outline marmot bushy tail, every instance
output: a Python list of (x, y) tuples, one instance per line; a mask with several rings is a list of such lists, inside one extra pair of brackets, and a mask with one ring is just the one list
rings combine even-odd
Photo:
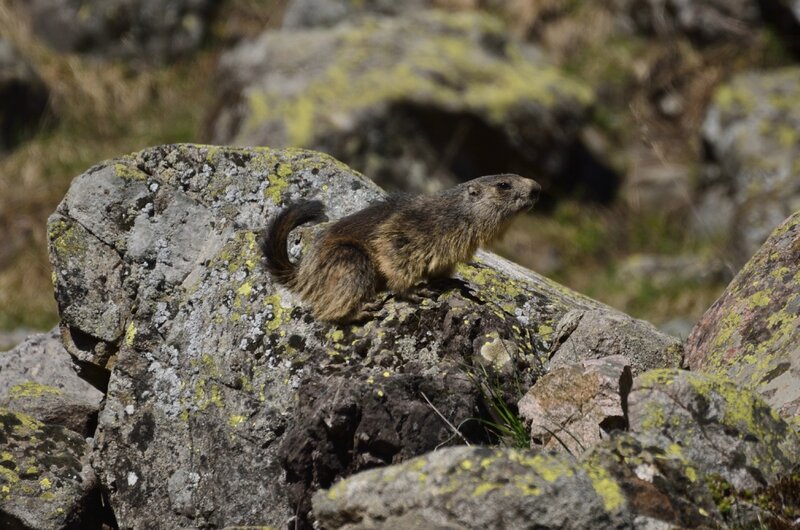
[(477, 249), (499, 235), (516, 214), (530, 209), (538, 198), (541, 187), (534, 180), (511, 174), (502, 174), (477, 178), (430, 196), (404, 196), (387, 199), (337, 221), (323, 229), (296, 265), (291, 263), (286, 249), (288, 232), (302, 223), (323, 219), (323, 206), (316, 201), (290, 207), (279, 214), (269, 227), (261, 244), (268, 261), (267, 267), (276, 281), (285, 285), (299, 296), (318, 320), (342, 323), (359, 320), (367, 316), (366, 308), (380, 290), (387, 289), (397, 293), (406, 292), (423, 279), (450, 276), (456, 265), (469, 260)]
[(298, 267), (290, 261), (287, 249), (287, 238), (292, 229), (309, 222), (325, 221), (324, 206), (320, 201), (310, 201), (292, 206), (282, 211), (271, 223), (267, 230), (259, 240), (259, 245), (266, 258), (266, 268), (278, 282), (288, 285), (294, 280)]

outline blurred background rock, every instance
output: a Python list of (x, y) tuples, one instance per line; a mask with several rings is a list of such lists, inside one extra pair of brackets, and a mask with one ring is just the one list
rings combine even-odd
[(546, 191), (539, 209), (516, 223), (494, 250), (591, 296), (683, 336), (770, 232), (800, 204), (800, 2), (787, 0), (218, 0), (0, 0), (0, 330), (9, 341), (19, 329), (47, 329), (57, 321), (46, 249), (45, 222), (75, 176), (96, 162), (162, 142), (201, 142), (302, 147), (325, 150), (391, 190), (429, 191), (483, 174), (513, 171), (539, 179)]

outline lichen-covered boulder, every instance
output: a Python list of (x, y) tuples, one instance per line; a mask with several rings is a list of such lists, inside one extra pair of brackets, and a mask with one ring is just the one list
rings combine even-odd
[(574, 455), (579, 455), (615, 430), (623, 430), (627, 428), (626, 412), (624, 408), (633, 379), (628, 361), (624, 356), (616, 355), (564, 366), (554, 369), (540, 379), (518, 402), (519, 415), (530, 425), (531, 445), (551, 450), (562, 450)]
[(714, 495), (707, 485), (705, 478), (676, 446), (665, 446), (652, 440), (652, 436), (640, 433), (616, 432), (612, 437), (594, 446), (583, 455), (582, 462), (585, 468), (603, 470), (610, 484), (615, 484), (623, 493), (628, 509), (633, 513), (634, 528), (654, 529), (667, 528), (724, 528), (724, 518), (715, 503)]
[(47, 88), (33, 69), (16, 51), (7, 40), (0, 38), (0, 153), (16, 145), (27, 136), (36, 131), (47, 112), (49, 95)]
[(753, 489), (772, 483), (783, 473), (787, 473), (800, 459), (800, 436), (765, 402), (754, 393), (740, 388), (732, 381), (723, 377), (672, 369), (650, 371), (636, 378), (628, 399), (628, 417), (631, 431), (644, 434), (648, 442), (670, 453), (682, 456), (693, 468), (697, 476), (718, 476), (739, 489)]
[(28, 530), (61, 530), (65, 528), (88, 528), (90, 522), (100, 520), (99, 506), (92, 502), (92, 496), (98, 494), (96, 477), (88, 462), (89, 446), (82, 436), (59, 426), (44, 424), (27, 415), (0, 408), (0, 524), (5, 528)]
[(78, 375), (78, 369), (61, 343), (58, 330), (45, 334), (38, 334), (30, 337), (11, 351), (0, 353), (0, 407), (25, 413), (45, 423), (59, 425), (86, 436), (91, 436), (104, 394)]
[(564, 315), (556, 327), (549, 366), (551, 370), (586, 360), (621, 355), (627, 359), (634, 375), (638, 374), (650, 369), (681, 366), (683, 349), (679, 339), (660, 332), (651, 324), (618, 312), (601, 309), (589, 310), (577, 309)]
[(314, 512), (322, 527), (331, 530), (356, 530), (401, 528), (494, 529), (503, 530), (532, 528), (547, 529), (630, 528), (631, 524), (623, 493), (601, 468), (586, 469), (566, 455), (534, 454), (519, 450), (458, 447), (440, 450), (395, 466), (364, 472), (338, 483), (329, 490), (318, 492), (314, 498)]
[(581, 179), (585, 188), (610, 199), (616, 186), (616, 178), (594, 161), (577, 138), (593, 98), (591, 90), (544, 61), (540, 53), (513, 40), (502, 22), (482, 12), (445, 12), (422, 10), (395, 17), (363, 18), (329, 28), (267, 31), (254, 42), (245, 42), (220, 59), (220, 109), (213, 119), (211, 139), (219, 143), (306, 147), (328, 152), (391, 189), (422, 190), (485, 174), (507, 171), (541, 178), (550, 193), (564, 192)]
[[(800, 207), (800, 67), (788, 67), (766, 72), (752, 72), (740, 75), (717, 90), (703, 125), (703, 135), (715, 168), (713, 176), (703, 187), (710, 201), (711, 215), (715, 215), (714, 196), (721, 193), (733, 202), (734, 208), (728, 235), (737, 265), (741, 265), (755, 253), (776, 226)], [(706, 207), (702, 204), (698, 207), (701, 211)]]
[(161, 63), (178, 58), (196, 50), (203, 42), (215, 4), (214, 0), (12, 0), (15, 4), (29, 16), (33, 30), (39, 38), (58, 51), (83, 53), (102, 58), (134, 59), (139, 61)]
[[(395, 462), (463, 439), (488, 442), (486, 430), (474, 419), (482, 415), (481, 392), (469, 379), (483, 374), (516, 375), (519, 384), (530, 386), (542, 372), (556, 322), (570, 309), (600, 309), (604, 306), (491, 254), (481, 253), (476, 261), (459, 268), (455, 278), (432, 285), (433, 294), (420, 303), (390, 299), (372, 320), (361, 325), (331, 326), (316, 322), (291, 293), (275, 285), (261, 265), (255, 237), (283, 205), (306, 199), (322, 199), (332, 219), (354, 211), (383, 195), (372, 182), (329, 157), (308, 151), (178, 145), (157, 147), (95, 166), (77, 178), (49, 222), (50, 252), (62, 330), (68, 350), (85, 362), (111, 371), (105, 405), (99, 416), (93, 459), (101, 481), (108, 488), (120, 528), (204, 526), (216, 527), (251, 524), (309, 526), (310, 494), (343, 476), (377, 465)], [(296, 256), (314, 229), (307, 229), (290, 238), (291, 252)], [(448, 424), (461, 426), (458, 435)]]
[(800, 210), (777, 228), (761, 248), (737, 275), (720, 298), (711, 307), (696, 325), (686, 343), (686, 362), (691, 369), (713, 374), (724, 374), (744, 387), (755, 390), (788, 421), (800, 426), (800, 269)]

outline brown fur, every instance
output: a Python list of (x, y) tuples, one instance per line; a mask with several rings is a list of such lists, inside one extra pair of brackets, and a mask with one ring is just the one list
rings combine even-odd
[(516, 213), (530, 209), (538, 197), (540, 186), (534, 180), (509, 174), (480, 177), (430, 196), (405, 196), (389, 198), (339, 220), (323, 230), (297, 265), (290, 262), (285, 242), (290, 231), (304, 222), (317, 221), (324, 217), (322, 204), (316, 201), (292, 206), (280, 213), (259, 241), (267, 259), (267, 267), (275, 279), (299, 295), (318, 320), (340, 323), (362, 319), (368, 302), (374, 301), (379, 290), (388, 289), (396, 293), (405, 293), (421, 280), (451, 275), (456, 265), (469, 260), (477, 249), (499, 235)]

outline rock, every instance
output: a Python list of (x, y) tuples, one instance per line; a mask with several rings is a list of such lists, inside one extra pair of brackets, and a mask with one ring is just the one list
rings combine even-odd
[(566, 314), (558, 324), (549, 365), (550, 370), (589, 359), (597, 359), (609, 356), (622, 355), (627, 359), (634, 375), (653, 368), (676, 367), (680, 365), (683, 353), (680, 341), (659, 331), (652, 325), (644, 321), (635, 319), (620, 313), (603, 310), (575, 310)]
[(0, 354), (0, 406), (29, 415), (42, 422), (61, 426), (86, 436), (92, 435), (103, 394), (89, 383), (79, 377), (77, 368), (61, 343), (58, 333), (55, 329), (47, 334), (35, 334), (11, 351)]
[(754, 27), (760, 26), (760, 15), (758, 3), (747, 0), (616, 0), (630, 15), (639, 27), (646, 31), (662, 36), (667, 36), (682, 33), (703, 44), (725, 41), (735, 41), (754, 35)]
[(535, 527), (542, 529), (629, 528), (630, 521), (625, 512), (625, 501), (621, 489), (604, 474), (592, 474), (566, 455), (534, 454), (518, 450), (471, 447), (458, 447), (440, 450), (395, 466), (363, 472), (338, 483), (328, 491), (320, 491), (313, 497), (314, 512), (322, 527), (331, 530), (393, 528), (477, 529), (522, 529)]
[(718, 166), (724, 192), (733, 201), (735, 210), (733, 232), (729, 237), (738, 267), (755, 253), (774, 228), (800, 207), (800, 95), (800, 67), (788, 67), (766, 72), (752, 72), (737, 76), (730, 83), (719, 88), (707, 113), (703, 128), (703, 137), (708, 147), (713, 162)]
[(31, 66), (16, 52), (8, 41), (0, 38), (0, 152), (12, 148), (38, 129), (47, 113), (49, 96), (47, 88)]
[(215, 2), (208, 0), (12, 0), (29, 15), (34, 33), (57, 51), (87, 54), (98, 58), (135, 60), (150, 63), (164, 63), (189, 54), (197, 50), (205, 38)]
[(738, 489), (755, 489), (774, 482), (800, 460), (800, 436), (757, 395), (741, 388), (727, 378), (673, 369), (651, 370), (636, 378), (628, 398), (628, 417), (631, 431), (644, 434), (648, 443), (685, 459), (694, 470), (696, 476), (717, 476)]
[(623, 407), (632, 383), (632, 377), (628, 361), (624, 356), (616, 355), (559, 367), (546, 374), (523, 396), (518, 405), (520, 415), (530, 427), (532, 449), (538, 446), (552, 450), (564, 450), (576, 457), (605, 437), (613, 430), (625, 430), (627, 426), (626, 412)]
[(264, 32), (256, 41), (244, 43), (220, 59), (220, 109), (212, 119), (211, 138), (216, 143), (308, 147), (330, 153), (373, 178), (377, 183), (394, 190), (429, 190), (477, 176), (505, 171), (540, 177), (551, 194), (572, 190), (579, 182), (589, 193), (611, 198), (618, 184), (615, 176), (590, 154), (580, 141), (579, 133), (593, 99), (591, 90), (544, 61), (541, 53), (513, 39), (501, 21), (483, 13), (415, 11), (400, 17), (362, 18), (335, 27)]
[(800, 425), (800, 274), (797, 267), (800, 262), (800, 212), (797, 212), (776, 229), (767, 241), (737, 275), (722, 295), (697, 323), (686, 343), (686, 363), (692, 369), (714, 374), (725, 374), (744, 387), (755, 390), (787, 420)]
[(664, 447), (658, 443), (653, 443), (650, 436), (637, 433), (625, 433), (617, 431), (608, 439), (601, 442), (585, 453), (582, 462), (585, 468), (604, 471), (609, 484), (613, 484), (623, 492), (628, 510), (632, 511), (633, 528), (651, 529), (688, 528), (725, 528), (724, 518), (715, 504), (715, 499), (704, 478), (682, 452), (676, 451), (676, 446)]
[(24, 414), (0, 409), (0, 507), (0, 520), (5, 528), (28, 530), (60, 530), (66, 528), (89, 528), (85, 524), (94, 520), (92, 497), (96, 492), (96, 478), (88, 462), (88, 445), (83, 437), (60, 426), (46, 425)]
[(463, 447), (443, 449), (394, 466), (358, 473), (313, 496), (314, 513), (322, 527), (330, 529), (407, 528), (530, 528), (533, 520), (538, 528), (736, 528), (771, 524), (792, 526), (790, 516), (798, 506), (791, 485), (797, 480), (792, 468), (799, 456), (800, 437), (755, 394), (737, 389), (731, 381), (674, 369), (655, 370), (638, 377), (628, 400), (631, 432), (616, 431), (584, 453), (578, 461), (565, 454), (532, 453), (518, 450)]
[[(365, 325), (334, 327), (315, 322), (292, 294), (274, 285), (261, 265), (255, 237), (282, 206), (305, 199), (322, 199), (332, 220), (354, 211), (383, 195), (373, 183), (328, 156), (296, 149), (277, 150), (182, 145), (157, 147), (95, 166), (74, 180), (69, 192), (49, 221), (50, 249), (62, 329), (71, 353), (84, 362), (111, 370), (105, 405), (99, 416), (93, 462), (103, 485), (108, 488), (120, 528), (260, 525), (309, 527), (310, 494), (340, 477), (461, 441), (489, 441), (476, 420), (482, 413), (480, 389), (468, 383), (467, 373), (516, 375), (520, 384), (530, 386), (540, 376), (557, 320), (571, 309), (610, 309), (487, 252), (459, 270), (455, 278), (431, 285), (436, 294), (418, 304), (392, 299)], [(295, 257), (315, 229), (310, 226), (289, 239)], [(443, 418), (462, 429), (456, 434)]]
[(35, 331), (27, 328), (16, 328), (16, 329), (0, 331), (0, 352), (5, 352), (11, 350), (21, 343), (31, 335), (35, 334)]

